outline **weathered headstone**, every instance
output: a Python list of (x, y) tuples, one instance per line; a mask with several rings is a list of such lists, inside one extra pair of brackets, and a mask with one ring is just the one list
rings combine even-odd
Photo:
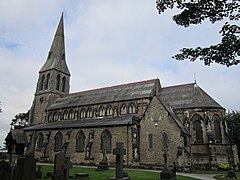
[(169, 170), (168, 165), (168, 161), (167, 163), (168, 157), (168, 138), (166, 133), (164, 132), (162, 135), (162, 142), (163, 146), (162, 146), (164, 161), (164, 167), (163, 171), (161, 171), (160, 175), (160, 179), (163, 180), (172, 180), (174, 179), (173, 174), (171, 170)]
[(228, 172), (227, 176), (228, 178), (232, 178), (237, 179), (237, 177), (234, 171), (232, 169)]
[(63, 168), (64, 180), (69, 180), (70, 167), (71, 168), (72, 168), (72, 164), (70, 160), (71, 159), (66, 157), (64, 161)]
[(107, 159), (106, 155), (106, 151), (103, 151), (103, 158), (99, 163), (96, 170), (99, 171), (108, 170), (109, 168)]
[(123, 148), (123, 143), (121, 142), (117, 142), (116, 144), (116, 148), (113, 149), (113, 154), (116, 155), (116, 164), (115, 173), (115, 177), (109, 178), (111, 180), (115, 179), (116, 180), (128, 180), (131, 178), (127, 175), (128, 174), (123, 172), (123, 155), (127, 154), (126, 153), (126, 149)]
[(18, 159), (17, 165), (13, 172), (13, 175), (12, 180), (35, 180), (35, 173), (36, 165), (36, 161), (33, 154), (29, 154), (25, 157), (22, 157)]
[(3, 180), (11, 180), (11, 166), (5, 161), (0, 161), (0, 179)]
[(64, 153), (60, 152), (59, 152), (55, 154), (54, 168), (54, 172), (52, 178), (52, 180), (64, 180), (64, 176), (63, 167), (65, 158), (64, 157)]

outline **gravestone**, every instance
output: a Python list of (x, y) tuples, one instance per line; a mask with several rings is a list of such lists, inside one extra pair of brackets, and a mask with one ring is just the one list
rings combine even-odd
[(35, 180), (35, 179), (36, 161), (33, 154), (28, 154), (26, 157), (22, 157), (18, 159), (16, 168), (14, 169), (13, 174), (12, 180)]
[(64, 180), (64, 176), (63, 167), (65, 158), (64, 157), (64, 153), (60, 152), (59, 152), (55, 154), (54, 169), (53, 175), (52, 176), (52, 180)]
[(127, 175), (128, 174), (123, 172), (123, 155), (127, 154), (126, 153), (126, 149), (123, 148), (123, 143), (121, 142), (117, 142), (116, 144), (116, 148), (113, 149), (113, 154), (116, 155), (116, 164), (115, 173), (115, 177), (112, 177), (108, 179), (110, 180), (130, 180), (130, 177)]
[(5, 161), (0, 161), (0, 180), (11, 180), (11, 166)]
[(53, 175), (52, 176), (52, 180), (69, 180), (69, 175), (70, 169), (72, 166), (72, 162), (71, 164), (70, 158), (65, 157), (64, 153), (63, 152), (59, 152), (55, 154), (54, 169)]
[(173, 174), (171, 170), (169, 170), (168, 165), (168, 138), (166, 133), (164, 132), (162, 135), (162, 142), (163, 146), (162, 146), (164, 161), (164, 167), (163, 171), (161, 171), (160, 175), (160, 179), (163, 180), (172, 180), (174, 179)]
[(64, 180), (69, 180), (70, 167), (71, 168), (72, 168), (72, 164), (70, 160), (71, 159), (66, 157), (64, 161), (63, 168)]
[(103, 158), (99, 163), (96, 170), (99, 171), (108, 170), (109, 168), (107, 159), (106, 155), (106, 151), (103, 151)]

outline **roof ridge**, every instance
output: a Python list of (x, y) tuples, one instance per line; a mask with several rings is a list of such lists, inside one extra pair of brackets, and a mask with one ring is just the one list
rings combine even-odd
[(193, 85), (197, 83), (185, 83), (187, 84), (182, 84), (169, 86), (162, 87), (161, 89), (174, 88), (188, 85)]
[(126, 87), (130, 85), (138, 84), (142, 84), (153, 81), (160, 80), (158, 78), (146, 80), (140, 81), (138, 81), (127, 83), (110, 86), (107, 86), (93, 89), (85, 90), (78, 92), (71, 93), (68, 95), (73, 95), (81, 93), (89, 92), (94, 91), (102, 90), (106, 89), (110, 89), (118, 87), (122, 87), (126, 86)]

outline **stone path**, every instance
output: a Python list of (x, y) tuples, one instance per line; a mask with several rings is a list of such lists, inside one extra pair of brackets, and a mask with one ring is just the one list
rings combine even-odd
[(216, 176), (216, 174), (200, 174), (186, 173), (177, 173), (177, 175), (185, 176), (190, 177), (191, 177), (201, 180), (216, 180), (216, 179), (212, 177)]

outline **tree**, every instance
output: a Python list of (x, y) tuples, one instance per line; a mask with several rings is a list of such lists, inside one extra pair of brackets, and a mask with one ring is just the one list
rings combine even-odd
[(225, 117), (226, 123), (227, 121), (228, 132), (232, 140), (237, 146), (238, 151), (238, 155), (240, 158), (240, 111), (231, 111), (233, 112), (228, 112)]
[(11, 124), (9, 125), (14, 126), (22, 126), (24, 127), (28, 125), (29, 115), (29, 110), (25, 113), (19, 113), (16, 115), (15, 116), (12, 120)]
[(203, 21), (208, 19), (212, 23), (219, 21), (225, 21), (225, 23), (222, 27), (219, 33), (221, 34), (222, 38), (218, 44), (212, 45), (208, 47), (186, 48), (182, 48), (178, 54), (174, 55), (175, 60), (182, 60), (189, 59), (190, 61), (194, 61), (197, 59), (203, 60), (205, 65), (209, 65), (213, 62), (228, 66), (236, 65), (240, 63), (240, 36), (239, 38), (240, 30), (240, 26), (236, 24), (240, 17), (240, 1), (236, 0), (177, 0), (156, 0), (157, 8), (160, 14), (164, 12), (168, 9), (176, 8), (182, 11), (180, 13), (173, 16), (173, 19), (177, 25), (187, 27), (193, 24), (201, 24)]

